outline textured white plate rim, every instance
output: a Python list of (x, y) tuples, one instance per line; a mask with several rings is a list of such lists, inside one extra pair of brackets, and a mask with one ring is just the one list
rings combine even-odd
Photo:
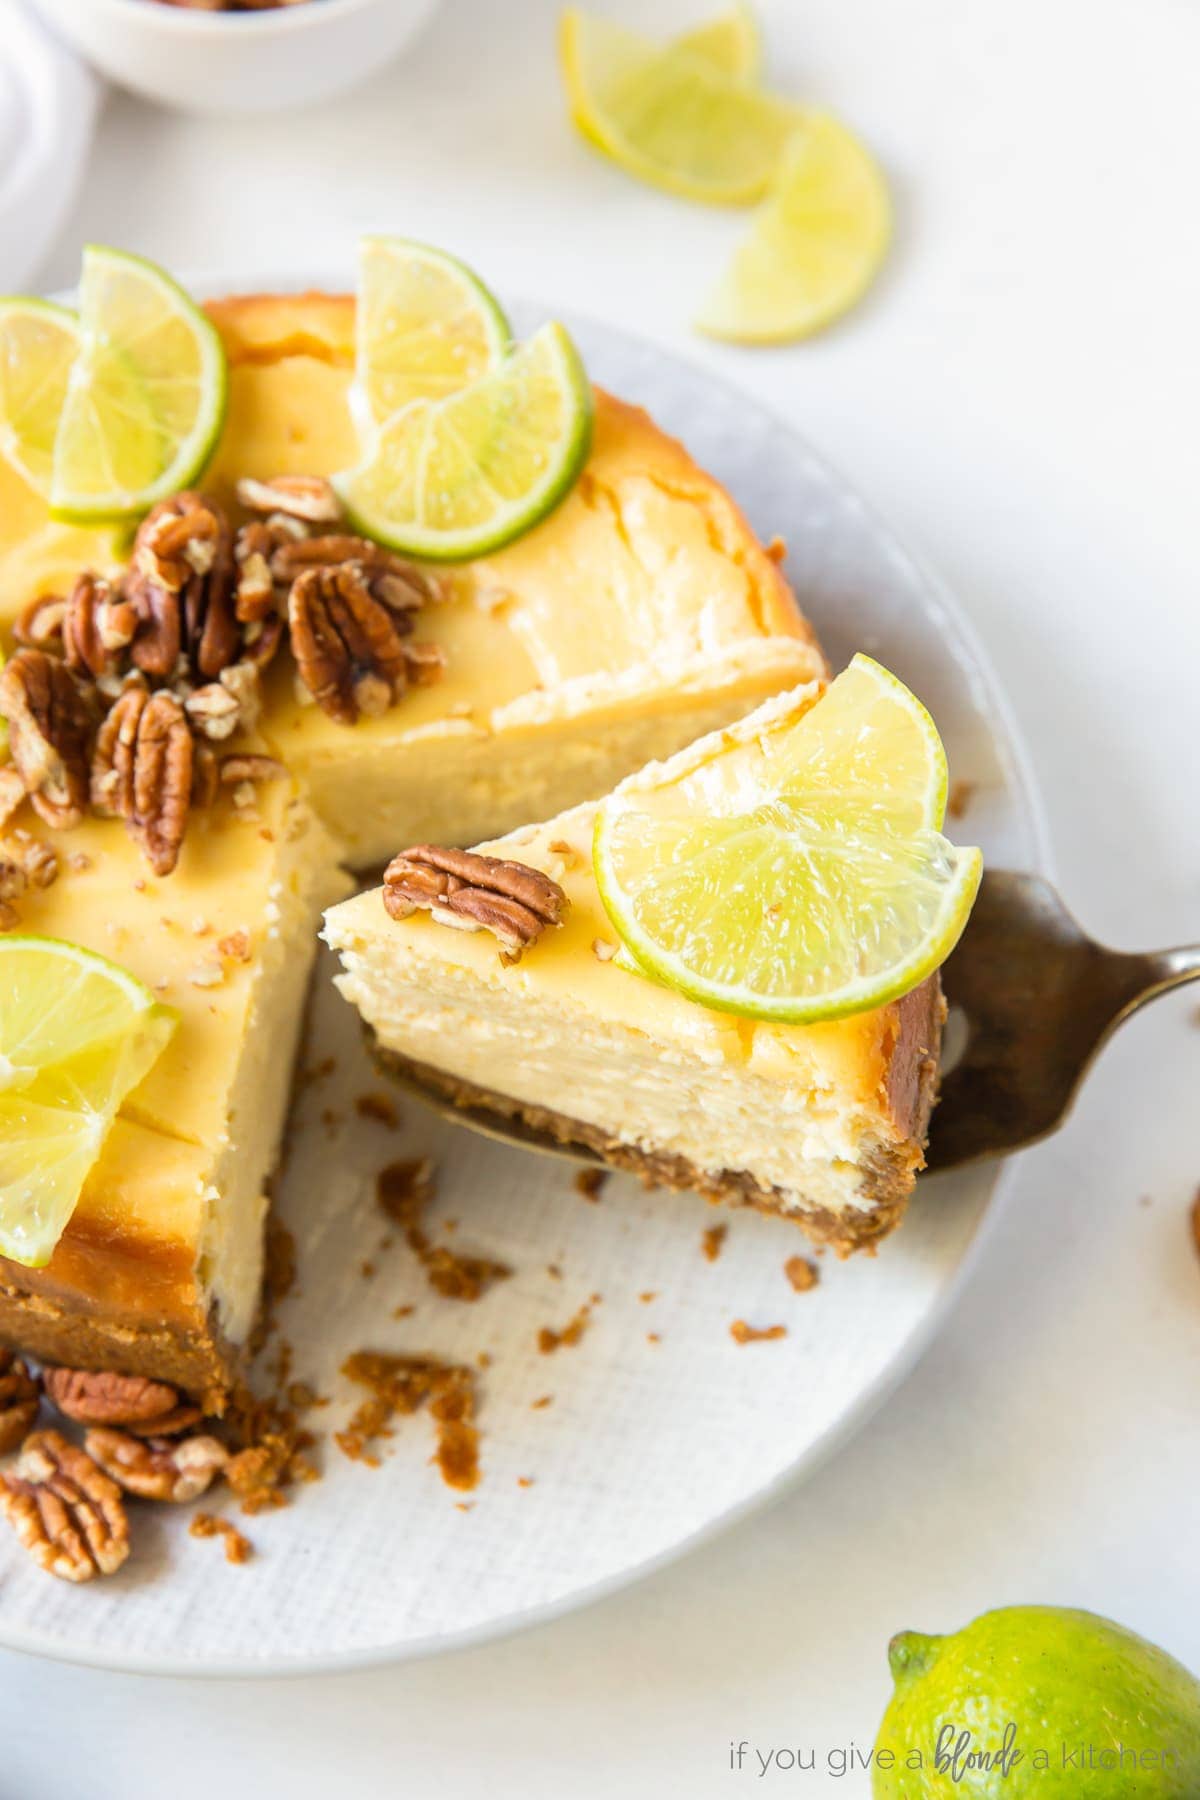
[(860, 1431), (912, 1372), (947, 1318), (975, 1266), (1016, 1175), (1013, 1158), (1000, 1169), (976, 1231), (949, 1282), (885, 1370), (851, 1407), (790, 1466), (753, 1494), (658, 1554), (558, 1600), (470, 1628), (389, 1646), (275, 1663), (245, 1659), (193, 1661), (156, 1657), (118, 1656), (64, 1648), (62, 1641), (4, 1628), (1, 1647), (53, 1661), (110, 1672), (173, 1679), (234, 1680), (280, 1680), (356, 1673), (483, 1647), (557, 1620), (614, 1596), (698, 1552), (721, 1535), (766, 1510), (821, 1467)]
[[(1014, 1158), (997, 1166), (992, 1189), (971, 1240), (937, 1298), (872, 1383), (792, 1463), (751, 1494), (658, 1553), (556, 1600), (472, 1626), (398, 1644), (283, 1661), (124, 1655), (71, 1647), (69, 1640), (0, 1624), (0, 1645), (13, 1651), (109, 1672), (191, 1679), (277, 1679), (357, 1672), (483, 1646), (555, 1620), (617, 1594), (698, 1551), (721, 1534), (768, 1508), (846, 1445), (908, 1377), (940, 1329), (973, 1272), (1016, 1174)], [(751, 404), (765, 412), (803, 446), (806, 455), (843, 494), (852, 494), (867, 526), (918, 579), (928, 598), (930, 614), (948, 622), (969, 655), (988, 718), (996, 727), (992, 741), (1034, 845), (1034, 872), (1054, 873), (1046, 817), (1027, 748), (990, 661), (966, 615), (957, 607), (944, 583), (906, 549), (852, 486), (775, 409), (751, 396)], [(737, 385), (687, 357), (572, 310), (581, 324), (594, 324), (607, 335), (684, 365), (694, 378), (746, 399)], [(321, 281), (267, 273), (252, 277), (258, 291), (300, 291)], [(180, 278), (190, 291), (201, 296), (229, 291), (229, 277), (187, 274)], [(70, 293), (51, 296), (71, 303)]]

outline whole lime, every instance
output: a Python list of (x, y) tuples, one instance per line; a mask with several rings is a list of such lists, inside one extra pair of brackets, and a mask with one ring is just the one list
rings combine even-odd
[(1200, 1794), (1200, 1682), (1165, 1652), (1111, 1621), (1083, 1611), (1039, 1606), (1016, 1606), (989, 1612), (951, 1636), (900, 1633), (888, 1647), (895, 1688), (875, 1745), (874, 1800), (1115, 1800), (1195, 1800)]

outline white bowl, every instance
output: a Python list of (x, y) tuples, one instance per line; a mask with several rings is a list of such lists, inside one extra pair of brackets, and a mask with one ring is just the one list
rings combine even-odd
[(301, 4), (248, 13), (203, 12), (150, 0), (32, 0), (52, 28), (114, 82), (160, 103), (196, 112), (253, 115), (302, 106), (353, 87), (377, 71), (409, 41), (434, 10), (437, 0), (306, 0)]

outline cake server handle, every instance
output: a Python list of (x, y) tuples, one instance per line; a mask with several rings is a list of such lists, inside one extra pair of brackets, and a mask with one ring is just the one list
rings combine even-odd
[[(1052, 887), (1039, 876), (988, 870), (962, 940), (943, 970), (943, 983), (952, 1012), (941, 1098), (931, 1124), (928, 1167), (943, 1170), (984, 1156), (1010, 1153), (1044, 1137), (1061, 1125), (1093, 1061), (1118, 1026), (1148, 1002), (1200, 976), (1200, 944), (1135, 954), (1099, 945), (1083, 932)], [(966, 1045), (955, 1058), (953, 1038)]]

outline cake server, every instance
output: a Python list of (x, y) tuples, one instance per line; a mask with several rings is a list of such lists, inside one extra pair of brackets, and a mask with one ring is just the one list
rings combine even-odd
[(965, 933), (942, 972), (947, 1001), (965, 1026), (965, 1047), (943, 1077), (940, 1100), (931, 1123), (927, 1165), (935, 1171), (1022, 1148), (1052, 1133), (1062, 1124), (1093, 1061), (1119, 1025), (1147, 1002), (1200, 976), (1200, 944), (1154, 952), (1122, 952), (1098, 944), (1084, 933), (1049, 882), (1036, 875), (987, 870)]
[[(941, 973), (951, 1015), (947, 1031), (948, 1067), (930, 1129), (928, 1168), (937, 1171), (1023, 1148), (1054, 1132), (1063, 1122), (1092, 1063), (1118, 1026), (1142, 1005), (1200, 976), (1200, 945), (1132, 954), (1101, 946), (1084, 934), (1050, 883), (1036, 875), (987, 870), (964, 935)], [(388, 1071), (403, 1088), (447, 1119), (501, 1142), (583, 1163), (601, 1164), (603, 1158), (582, 1147), (566, 1146), (542, 1130), (481, 1108), (454, 1104), (413, 1069)]]

